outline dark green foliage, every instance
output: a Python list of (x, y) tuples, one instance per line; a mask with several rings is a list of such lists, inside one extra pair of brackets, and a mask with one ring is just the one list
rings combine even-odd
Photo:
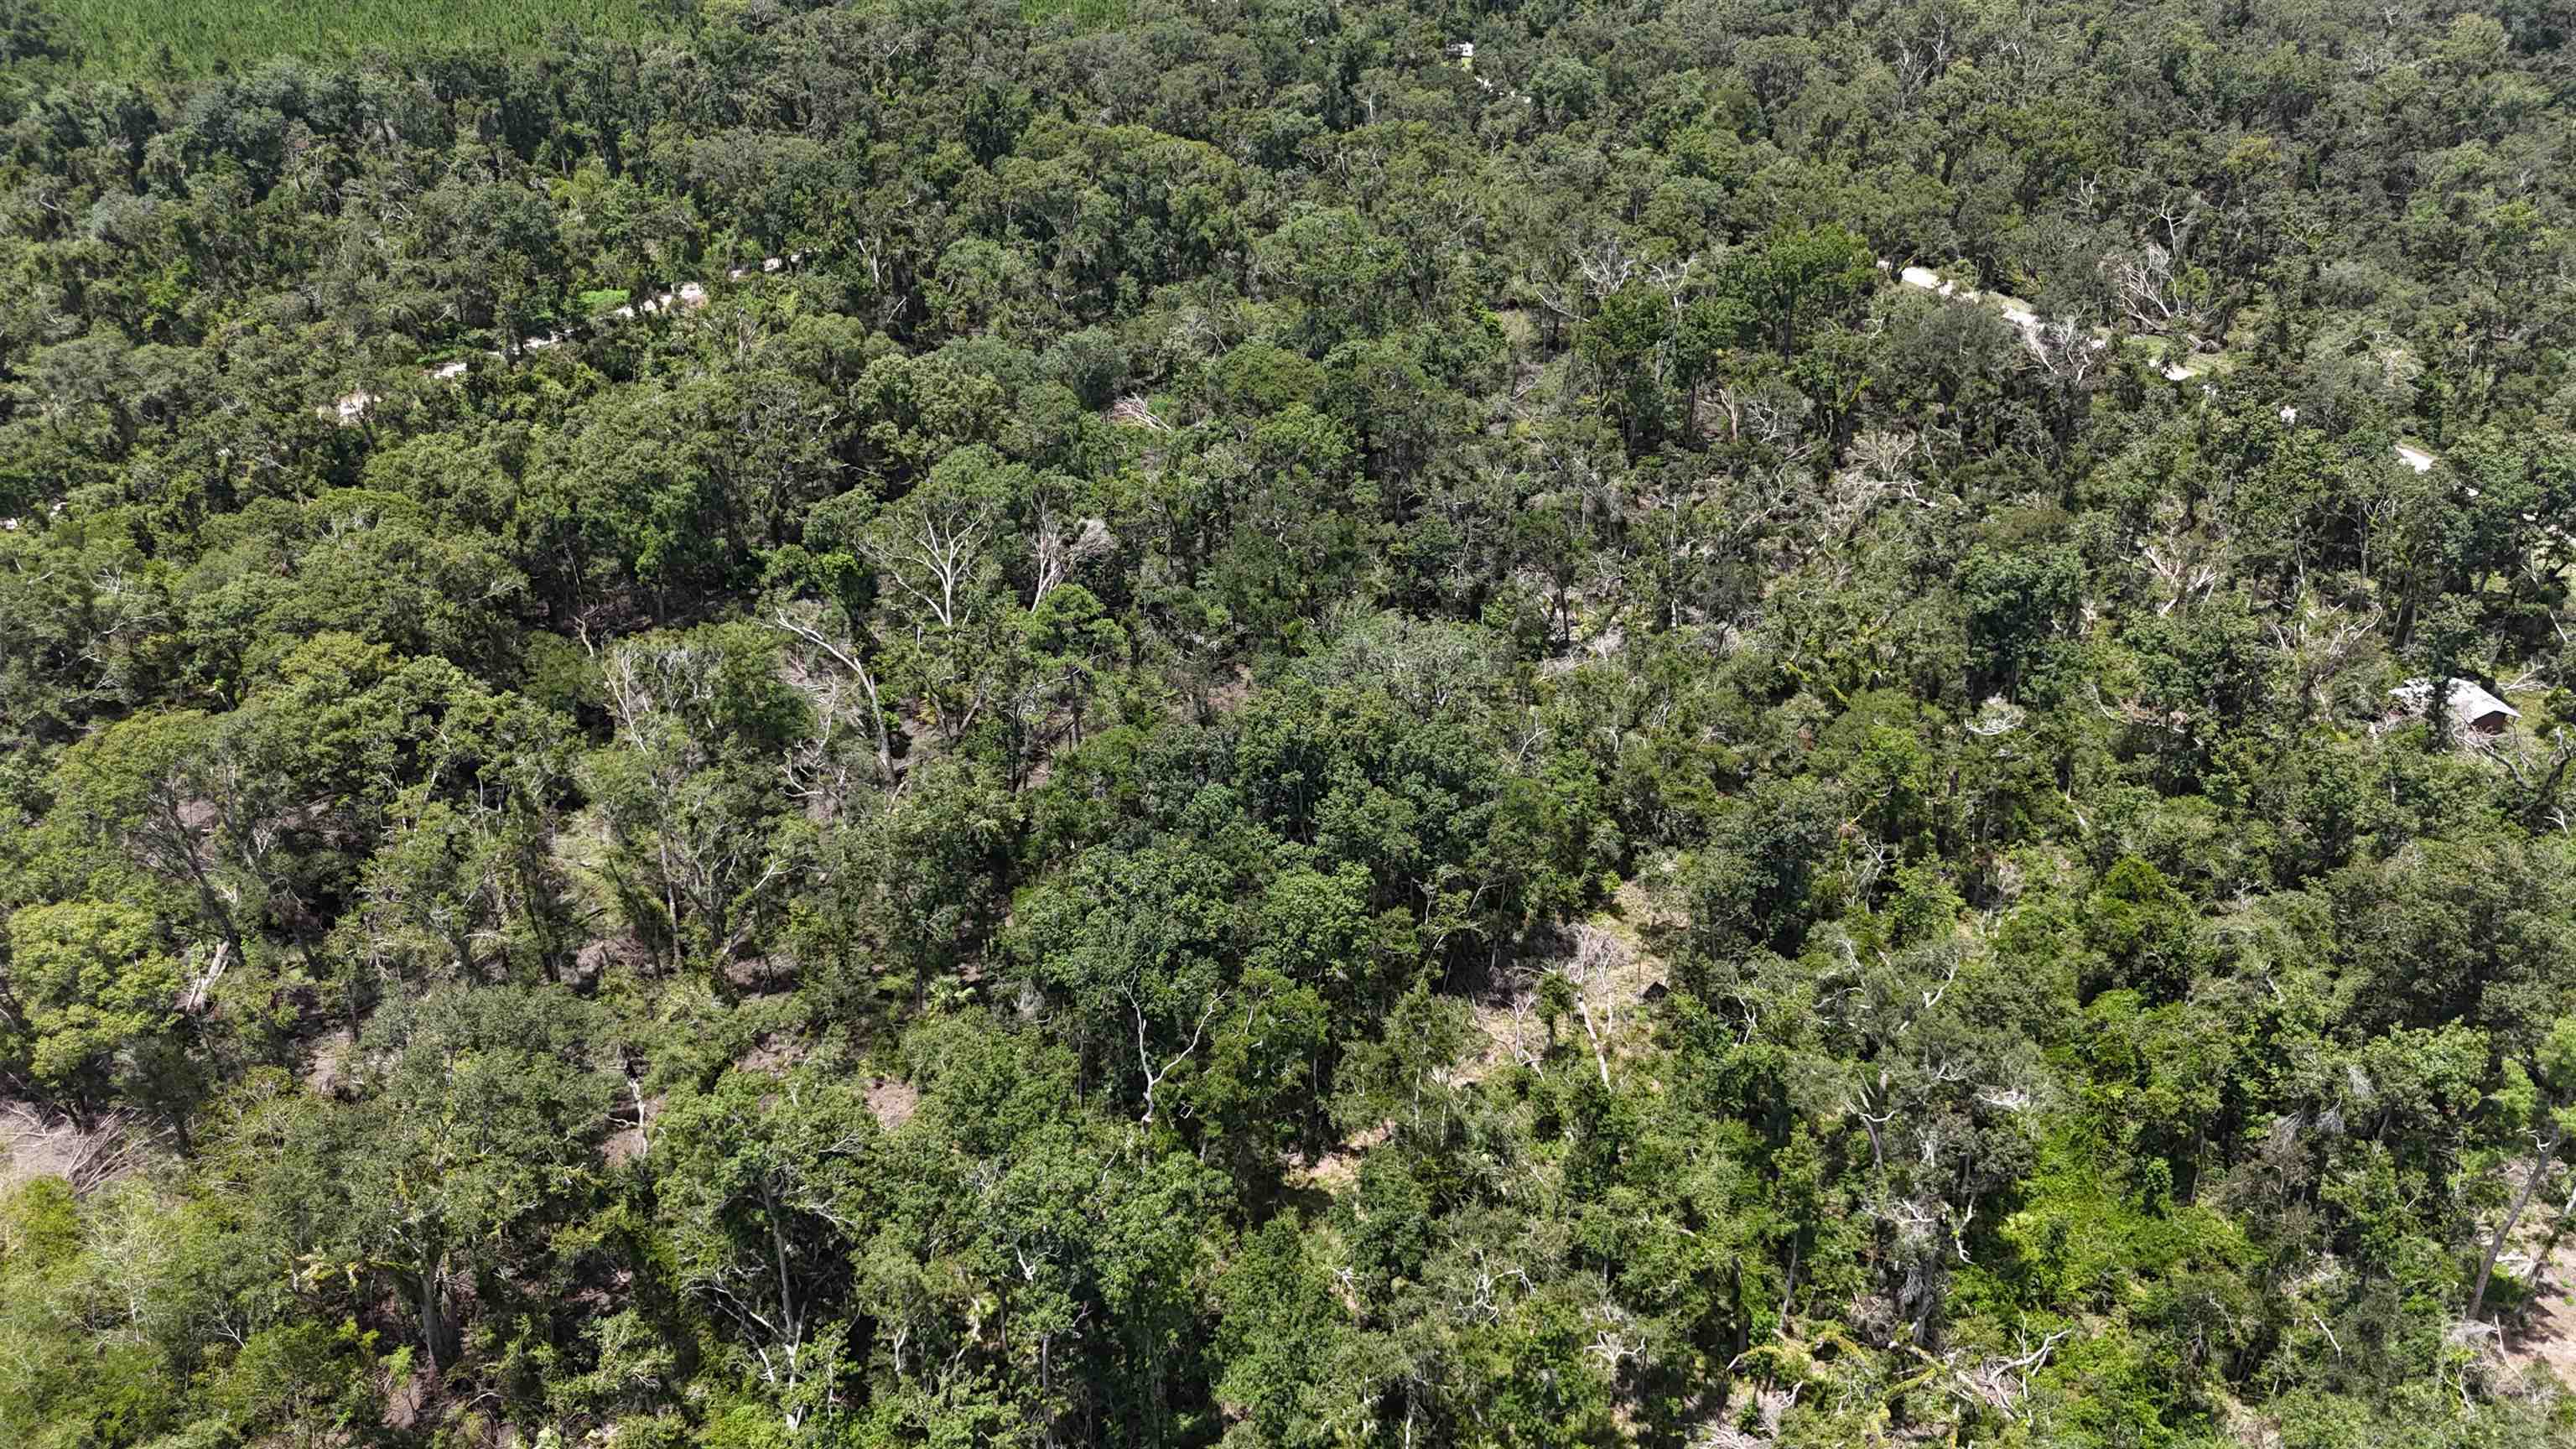
[[(1999, 1445), (2562, 1446), (2576, 1083), (2575, 175), (2563, 14), (2118, 2), (1440, 6), (1103, 0), (346, 5), (0, 5), (0, 1445), (50, 1449), (739, 1449)], [(2409, 712), (2409, 678), (2513, 712)]]

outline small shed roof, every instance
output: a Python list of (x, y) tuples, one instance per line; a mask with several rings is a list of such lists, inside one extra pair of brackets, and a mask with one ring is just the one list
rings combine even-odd
[[(2519, 718), (2519, 712), (2506, 702), (2473, 681), (2455, 677), (2448, 681), (2447, 705), (2455, 720), (2471, 724), (2497, 716), (2507, 719)], [(2420, 714), (2427, 706), (2432, 689), (2430, 680), (2418, 678), (2408, 681), (2391, 692), (2412, 711)]]

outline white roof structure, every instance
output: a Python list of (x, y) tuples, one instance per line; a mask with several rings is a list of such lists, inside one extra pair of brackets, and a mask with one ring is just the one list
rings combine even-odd
[(335, 419), (340, 426), (350, 426), (362, 422), (379, 399), (371, 392), (360, 389), (339, 396), (332, 405), (315, 408), (316, 413), (327, 419)]
[[(2446, 704), (2455, 721), (2463, 726), (2500, 729), (2504, 721), (2519, 718), (2519, 711), (2475, 682), (2455, 677), (2448, 681)], [(2426, 709), (2433, 688), (2429, 680), (2418, 678), (2410, 680), (2390, 692), (2412, 713), (2420, 714)]]

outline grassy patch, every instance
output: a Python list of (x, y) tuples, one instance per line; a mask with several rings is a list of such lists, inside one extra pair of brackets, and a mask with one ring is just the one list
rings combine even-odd
[(90, 65), (118, 71), (166, 65), (189, 73), (252, 64), (276, 56), (336, 57), (375, 51), (404, 54), (533, 44), (560, 27), (641, 39), (683, 25), (693, 0), (50, 0), (47, 7), (62, 18), (62, 35)]
[(1106, 29), (1126, 23), (1130, 9), (1128, 0), (1022, 0), (1023, 16), (1035, 24), (1053, 18), (1061, 18), (1077, 29)]

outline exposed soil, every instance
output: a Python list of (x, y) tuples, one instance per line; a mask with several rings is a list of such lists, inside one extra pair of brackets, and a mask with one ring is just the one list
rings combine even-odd
[[(2561, 1385), (2576, 1386), (2576, 1234), (2563, 1239), (2530, 1270), (2531, 1296), (2520, 1312), (2502, 1323), (2502, 1353), (2509, 1370), (2519, 1373), (2539, 1369), (2553, 1376)], [(2534, 1242), (2534, 1251), (2547, 1246), (2542, 1242)]]

